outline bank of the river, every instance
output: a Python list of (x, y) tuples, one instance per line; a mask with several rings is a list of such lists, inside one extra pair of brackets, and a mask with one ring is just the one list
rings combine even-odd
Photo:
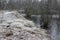
[(0, 40), (49, 40), (49, 38), (48, 34), (46, 34), (47, 31), (43, 29), (39, 28), (36, 27), (33, 21), (28, 20), (22, 16), (20, 15), (21, 14), (16, 11), (0, 11), (0, 22), (1, 20), (0, 25)]

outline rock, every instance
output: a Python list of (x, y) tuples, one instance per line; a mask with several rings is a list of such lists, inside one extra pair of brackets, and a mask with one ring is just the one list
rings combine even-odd
[(12, 31), (9, 32), (5, 34), (7, 37), (13, 35)]
[(2, 33), (7, 37), (14, 35), (13, 34), (13, 32), (11, 30), (7, 29)]

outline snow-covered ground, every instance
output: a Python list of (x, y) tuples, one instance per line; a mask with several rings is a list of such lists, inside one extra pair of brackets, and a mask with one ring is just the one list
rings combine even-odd
[(16, 11), (0, 11), (0, 40), (49, 40), (49, 38), (47, 34), (46, 33), (47, 31), (43, 29), (39, 28), (36, 27), (33, 21), (28, 20), (21, 15), (19, 15), (21, 14)]

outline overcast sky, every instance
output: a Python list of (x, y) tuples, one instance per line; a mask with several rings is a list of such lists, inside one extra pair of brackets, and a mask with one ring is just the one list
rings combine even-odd
[(42, 0), (38, 0), (40, 1)]

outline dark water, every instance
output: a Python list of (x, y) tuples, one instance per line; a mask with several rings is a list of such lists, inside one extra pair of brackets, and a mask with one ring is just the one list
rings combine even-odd
[[(51, 40), (60, 40), (60, 31), (57, 30), (59, 30), (58, 27), (58, 19), (57, 21), (58, 17), (57, 15), (55, 16), (56, 15), (52, 15), (52, 17), (51, 21), (49, 25), (50, 25), (50, 30), (49, 28), (50, 32)], [(40, 21), (40, 17), (36, 16), (32, 16), (32, 20), (35, 22), (37, 26), (40, 27)], [(38, 26), (38, 25), (39, 25), (39, 26)]]
[(32, 15), (31, 17), (34, 22), (36, 25), (36, 26), (40, 28), (40, 15)]

